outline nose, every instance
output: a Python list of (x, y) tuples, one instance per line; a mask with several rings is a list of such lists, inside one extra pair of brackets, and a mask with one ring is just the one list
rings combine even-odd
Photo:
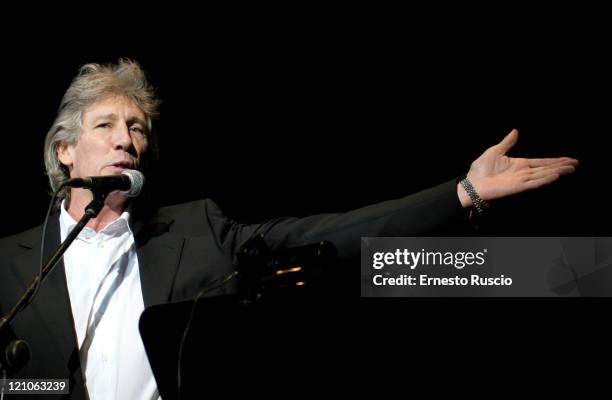
[(116, 150), (121, 150), (132, 153), (134, 148), (132, 138), (129, 131), (129, 127), (125, 124), (119, 124), (113, 133), (112, 137), (113, 147)]

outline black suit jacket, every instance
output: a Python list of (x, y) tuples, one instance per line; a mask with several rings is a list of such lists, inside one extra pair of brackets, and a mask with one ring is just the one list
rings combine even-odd
[[(209, 199), (159, 209), (153, 217), (145, 220), (135, 220), (132, 225), (135, 237), (145, 307), (157, 304), (194, 298), (203, 286), (232, 272), (237, 263), (236, 252), (250, 237), (264, 232), (266, 244), (273, 250), (304, 245), (324, 240), (333, 242), (341, 258), (359, 255), (361, 236), (417, 236), (436, 232), (445, 224), (465, 221), (466, 217), (456, 194), (456, 184), (454, 180), (401, 199), (384, 202), (341, 214), (327, 214), (300, 218), (281, 218), (250, 225), (240, 224), (225, 217), (217, 206)], [(86, 398), (63, 263), (61, 261), (45, 280), (34, 302), (19, 315), (12, 325), (16, 335), (29, 343), (32, 353), (32, 361), (18, 376), (26, 378), (70, 378), (71, 399)], [(38, 272), (40, 248), (41, 226), (0, 241), (0, 311), (6, 312), (15, 302)], [(45, 249), (45, 261), (60, 243), (59, 218), (57, 213), (49, 221)]]

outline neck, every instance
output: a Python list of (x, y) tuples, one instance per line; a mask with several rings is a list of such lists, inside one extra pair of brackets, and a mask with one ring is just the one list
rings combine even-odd
[[(90, 219), (86, 226), (98, 232), (105, 228), (110, 223), (119, 218), (126, 208), (128, 204), (128, 198), (122, 195), (118, 192), (111, 192), (106, 198), (102, 209), (96, 218)], [(89, 190), (73, 188), (70, 194), (70, 201), (67, 208), (69, 214), (76, 222), (84, 216), (85, 208), (93, 199), (93, 195)]]

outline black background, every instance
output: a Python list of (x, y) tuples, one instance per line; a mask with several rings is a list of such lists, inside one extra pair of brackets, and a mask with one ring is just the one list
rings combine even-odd
[(515, 21), (495, 15), (478, 25), (432, 18), (431, 25), (358, 21), (344, 25), (285, 22), (284, 28), (252, 25), (185, 32), (185, 37), (165, 36), (97, 45), (98, 41), (65, 49), (58, 44), (14, 45), (2, 66), (4, 105), (3, 143), (4, 160), (1, 237), (41, 223), (48, 200), (42, 161), (43, 141), (63, 94), (80, 65), (89, 62), (110, 62), (126, 56), (140, 61), (163, 102), (158, 128), (161, 144), (161, 174), (158, 195), (161, 204), (171, 204), (211, 196), (229, 216), (246, 221), (258, 221), (268, 217), (344, 211), (386, 199), (400, 197), (460, 175), (480, 153), (500, 140), (512, 128), (518, 128), (522, 136), (510, 155), (536, 157), (565, 155), (578, 158), (583, 163), (576, 174), (550, 187), (499, 202), (482, 234), (506, 236), (592, 236), (608, 234), (609, 213), (606, 209), (607, 156), (610, 65), (601, 42), (606, 28), (595, 23), (578, 29), (565, 20)]
[[(142, 63), (164, 102), (159, 127), (162, 149), (162, 203), (169, 204), (205, 197), (214, 198), (229, 216), (252, 221), (279, 215), (296, 215), (347, 210), (377, 201), (402, 196), (465, 173), (471, 161), (515, 126), (522, 135), (511, 155), (533, 157), (566, 155), (578, 158), (582, 164), (575, 175), (544, 189), (497, 203), (483, 234), (506, 236), (609, 236), (611, 213), (608, 206), (610, 89), (609, 26), (601, 9), (556, 5), (543, 8), (496, 5), (500, 9), (462, 5), (424, 9), (315, 9), (235, 10), (222, 14), (184, 10), (153, 21), (140, 14), (135, 30), (116, 22), (116, 16), (102, 24), (85, 17), (63, 28), (36, 33), (31, 41), (19, 41), (28, 25), (6, 35), (1, 66), (3, 95), (3, 176), (1, 237), (41, 223), (48, 200), (42, 162), (42, 144), (63, 93), (82, 63), (115, 61), (119, 57), (133, 57)], [(357, 352), (347, 339), (339, 355), (348, 361), (364, 360), (360, 365), (376, 365), (382, 354), (404, 357), (412, 366), (424, 361), (438, 370), (449, 354), (455, 355), (451, 368), (458, 372), (468, 357), (488, 366), (499, 365), (500, 357), (521, 361), (537, 356), (567, 365), (567, 355), (592, 343), (566, 333), (605, 331), (577, 302), (489, 299), (481, 302), (452, 299), (362, 299), (356, 318), (352, 318), (347, 302), (329, 303), (328, 329), (318, 331), (331, 355), (346, 338), (336, 333), (368, 332)], [(357, 296), (357, 273), (345, 282), (347, 299)], [(418, 343), (426, 343), (426, 357), (415, 358)], [(609, 302), (587, 302), (589, 308), (600, 304), (603, 315), (609, 308)], [(481, 339), (491, 339), (491, 347), (480, 346)], [(380, 368), (388, 382), (390, 368)], [(396, 339), (405, 339), (403, 349)], [(463, 346), (475, 340), (478, 346)]]

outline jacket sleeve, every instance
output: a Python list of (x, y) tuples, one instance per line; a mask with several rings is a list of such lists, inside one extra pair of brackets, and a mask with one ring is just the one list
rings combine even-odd
[(315, 215), (303, 218), (281, 218), (270, 220), (260, 224), (240, 224), (226, 218), (213, 201), (207, 201), (206, 208), (207, 218), (220, 246), (228, 253), (234, 255), (247, 240), (257, 234), (264, 234), (265, 243), (274, 251), (281, 248), (302, 246), (324, 240), (330, 241), (336, 248), (341, 259), (360, 254), (360, 237), (411, 236), (434, 234), (448, 223), (461, 223), (467, 220), (467, 214), (461, 205), (456, 192), (456, 181), (452, 180), (431, 188), (403, 198), (375, 204), (344, 213)]

